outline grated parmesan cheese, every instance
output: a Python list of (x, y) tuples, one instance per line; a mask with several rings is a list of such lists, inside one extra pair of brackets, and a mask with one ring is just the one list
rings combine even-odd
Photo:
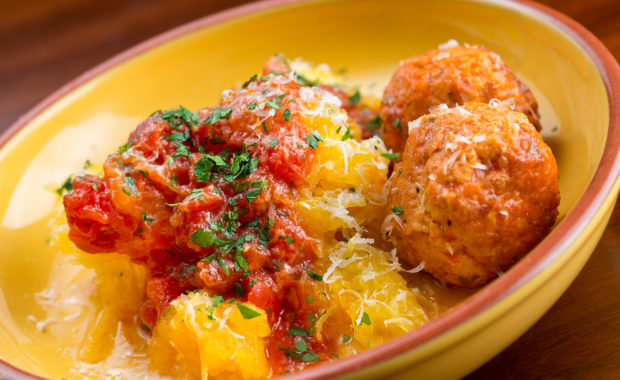
[(460, 46), (459, 42), (457, 40), (453, 39), (449, 39), (449, 40), (445, 42), (438, 45), (438, 49), (443, 49), (441, 50), (448, 49)]

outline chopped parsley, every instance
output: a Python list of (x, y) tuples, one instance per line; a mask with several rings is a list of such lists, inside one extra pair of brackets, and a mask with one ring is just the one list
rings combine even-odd
[(269, 247), (272, 236), (270, 229), (276, 224), (266, 215), (264, 223), (261, 224), (261, 220), (256, 219), (251, 222), (245, 224), (248, 227), (254, 228), (257, 233), (258, 240), (261, 245), (265, 247)]
[[(311, 351), (305, 352), (307, 349), (307, 343), (305, 347), (303, 347), (301, 343), (297, 342), (295, 346), (297, 351), (295, 351), (279, 347), (281, 351), (285, 352), (287, 357), (292, 357), (293, 359), (300, 360), (305, 362), (309, 362), (318, 360), (319, 356)], [(299, 348), (305, 348), (303, 351), (297, 349)], [(305, 345), (305, 341), (301, 341)], [(299, 351), (303, 352), (297, 352)]]
[(259, 317), (261, 314), (255, 310), (245, 305), (238, 302), (236, 304), (237, 307), (244, 319), (252, 319), (256, 317)]
[(249, 152), (242, 151), (233, 154), (230, 164), (227, 164), (221, 156), (217, 155), (204, 154), (194, 165), (194, 174), (199, 182), (207, 182), (210, 180), (215, 183), (216, 179), (212, 177), (215, 174), (229, 182), (232, 182), (239, 177), (243, 177), (253, 172), (257, 168), (259, 163), (258, 158), (251, 156)]
[[(265, 104), (271, 108), (278, 110), (280, 109), (282, 105), (283, 99), (289, 93), (283, 93), (269, 100), (267, 100)], [(289, 118), (290, 116), (290, 110), (289, 112)]]
[(189, 130), (185, 129), (184, 132), (174, 132), (164, 137), (165, 140), (167, 140), (175, 142), (183, 142), (188, 141), (190, 137)]
[(306, 362), (315, 361), (319, 359), (319, 355), (316, 354), (311, 351), (309, 351), (303, 355), (301, 359), (302, 361)]
[(401, 208), (397, 206), (393, 206), (391, 210), (395, 215), (402, 215), (404, 212), (405, 211)]
[[(173, 207), (177, 206), (186, 201), (189, 201), (197, 198), (202, 202), (206, 204), (206, 201), (204, 197), (204, 190), (202, 189), (195, 189), (191, 190), (190, 195), (188, 196), (180, 202), (174, 203), (165, 203), (165, 205), (172, 207)], [(173, 175), (174, 182), (176, 182), (176, 177), (175, 179)]]
[(226, 166), (226, 163), (221, 156), (207, 154), (206, 157), (210, 160), (217, 166)]
[(214, 124), (221, 120), (226, 119), (231, 115), (233, 109), (229, 107), (225, 108), (217, 108), (213, 110), (213, 111), (205, 121), (206, 124)]
[(242, 269), (247, 272), (249, 270), (249, 266), (247, 262), (243, 256), (240, 250), (236, 250), (235, 255), (235, 267), (236, 271), (239, 271), (239, 268)]
[(251, 156), (248, 152), (234, 153), (231, 162), (230, 167), (228, 167), (228, 174), (221, 175), (224, 179), (231, 182), (235, 179), (239, 177), (243, 177), (253, 172), (257, 168), (259, 163), (258, 158)]
[(313, 149), (317, 148), (318, 147), (318, 143), (319, 141), (324, 142), (324, 140), (320, 134), (315, 130), (312, 134), (308, 134), (306, 137), (306, 142), (309, 147)]
[(356, 324), (359, 325), (363, 324), (370, 325), (371, 325), (370, 317), (369, 316), (367, 312), (364, 312), (361, 318), (356, 321)]
[(274, 268), (273, 269), (274, 272), (277, 272), (282, 266), (283, 265), (282, 262), (278, 261), (277, 262), (274, 258), (272, 261), (272, 263)]
[(247, 106), (248, 110), (253, 110), (257, 107), (258, 103), (256, 102), (253, 103), (248, 105)]
[(400, 153), (391, 153), (385, 152), (380, 154), (381, 156), (390, 160), (397, 160), (400, 155)]
[(307, 332), (299, 327), (293, 326), (288, 330), (288, 334), (294, 336), (304, 337), (308, 337), (309, 336)]
[(183, 275), (184, 274), (197, 269), (197, 266), (195, 265), (192, 265), (185, 267), (183, 271)]
[(292, 237), (288, 236), (280, 236), (279, 235), (278, 240), (286, 240), (286, 244), (289, 245), (291, 245), (294, 241), (294, 239)]
[(262, 188), (252, 188), (254, 189), (249, 189), (244, 195), (245, 199), (251, 204), (257, 197), (262, 191)]
[(229, 277), (230, 273), (224, 261), (221, 256), (217, 256), (216, 259), (217, 262), (227, 277), (228, 275)]
[(279, 141), (276, 139), (274, 139), (269, 143), (268, 148), (273, 148), (279, 144)]
[(257, 74), (254, 74), (250, 79), (243, 83), (242, 87), (244, 88), (248, 86), (251, 82), (257, 80), (258, 77)]
[(240, 193), (244, 192), (249, 188), (249, 184), (247, 183), (237, 183), (232, 186), (235, 193)]
[(315, 325), (318, 320), (324, 315), (327, 313), (327, 310), (323, 310), (320, 314), (316, 315), (317, 314), (310, 313), (308, 314), (306, 319), (312, 324), (308, 329), (309, 336), (310, 335), (314, 335), (315, 331)]
[(400, 118), (396, 118), (393, 123), (393, 126), (394, 128), (400, 130), (398, 131), (402, 131), (401, 128), (401, 122)]
[(349, 102), (352, 104), (356, 105), (360, 103), (361, 99), (361, 95), (358, 89), (356, 89), (354, 94), (349, 97)]
[(196, 231), (190, 235), (192, 242), (201, 247), (204, 248), (208, 247), (214, 244), (214, 243), (217, 238), (213, 232), (202, 229), (204, 228), (200, 228)]
[(200, 261), (203, 262), (213, 262), (214, 259), (215, 261), (215, 254), (212, 254), (208, 256), (201, 259)]
[(320, 275), (307, 269), (306, 270), (307, 274), (314, 280), (319, 282), (323, 280), (323, 277)]
[(127, 144), (121, 145), (118, 149), (118, 153), (121, 154), (125, 153), (135, 142), (136, 141), (131, 140), (126, 143)]
[(224, 302), (224, 300), (222, 296), (221, 295), (217, 295), (213, 297), (212, 301), (212, 305), (213, 307), (217, 307), (220, 303)]
[(211, 143), (217, 145), (221, 145), (227, 143), (225, 142), (227, 141), (220, 137), (215, 134), (215, 131), (212, 131), (212, 136), (210, 140)]
[(59, 196), (62, 195), (63, 191), (69, 192), (73, 190), (73, 186), (72, 181), (73, 180), (72, 176), (69, 176), (60, 187), (56, 189), (56, 192)]
[(258, 181), (254, 181), (250, 182), (250, 186), (255, 187), (261, 187), (259, 188), (264, 189), (268, 186), (266, 185), (270, 182), (265, 179), (266, 180)]
[(308, 350), (307, 343), (306, 344), (305, 340), (301, 339), (295, 343), (293, 347), (298, 351), (300, 352), (304, 352)]
[(189, 111), (188, 109), (180, 105), (178, 109), (167, 110), (162, 112), (161, 116), (162, 120), (169, 122), (171, 128), (176, 129), (184, 122), (189, 126), (198, 125), (200, 121), (200, 119), (197, 113)]
[(177, 144), (177, 149), (173, 156), (176, 157), (182, 156), (187, 157), (189, 157), (190, 153), (189, 148), (185, 145), (181, 144)]
[(299, 84), (303, 86), (314, 86), (318, 85), (318, 80), (312, 81), (308, 79), (300, 73), (294, 72), (294, 74)]
[(135, 185), (135, 181), (132, 177), (128, 177), (126, 176), (122, 178), (124, 179), (124, 181), (127, 185), (133, 194), (138, 198), (139, 198), (139, 194), (137, 189)]
[(200, 182), (207, 182), (211, 177), (211, 173), (210, 171), (213, 167), (215, 165), (213, 161), (209, 160), (207, 157), (203, 156), (194, 164), (194, 173), (199, 183)]
[(291, 117), (291, 113), (290, 109), (285, 109), (282, 114), (285, 121), (288, 122), (290, 121)]
[(142, 220), (148, 224), (149, 226), (154, 220), (154, 218), (152, 218), (148, 217), (145, 211), (142, 211), (142, 215), (141, 216)]
[(242, 285), (237, 282), (236, 281), (233, 285), (235, 292), (235, 298), (240, 298), (245, 294), (245, 290)]
[(352, 139), (351, 130), (349, 126), (347, 124), (346, 128), (347, 127), (345, 132), (342, 138), (341, 137), (341, 141), (346, 141), (348, 139)]
[(366, 125), (371, 131), (374, 131), (380, 128), (382, 123), (382, 121), (380, 117), (380, 115), (376, 115), (374, 118), (369, 121)]

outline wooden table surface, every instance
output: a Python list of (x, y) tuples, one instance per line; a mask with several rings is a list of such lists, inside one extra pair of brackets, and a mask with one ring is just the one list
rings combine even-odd
[[(141, 41), (188, 21), (249, 1), (161, 0), (106, 0), (36, 0), (14, 1), (0, 0), (0, 131), (4, 130), (21, 115), (63, 84), (102, 61)], [(568, 379), (575, 378), (620, 379), (620, 206), (617, 205), (600, 243), (581, 273), (569, 289), (542, 319), (511, 346), (477, 371), (467, 378), (527, 379), (538, 378)], [(610, 50), (620, 60), (620, 0), (544, 0), (542, 2), (572, 17), (594, 33)]]

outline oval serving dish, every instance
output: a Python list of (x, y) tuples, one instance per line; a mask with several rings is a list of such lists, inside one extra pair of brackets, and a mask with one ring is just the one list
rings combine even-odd
[(472, 371), (513, 342), (549, 309), (574, 279), (594, 249), (610, 217), (619, 189), (620, 117), (617, 100), (620, 95), (620, 67), (603, 45), (580, 25), (558, 13), (534, 3), (444, 0), (435, 2), (386, 0), (286, 1), (274, 0), (243, 6), (192, 22), (130, 49), (69, 83), (25, 115), (0, 138), (0, 216), (0, 236), (4, 244), (0, 261), (0, 359), (0, 378), (65, 378), (70, 365), (58, 350), (54, 337), (39, 331), (27, 316), (45, 317), (35, 295), (46, 287), (58, 253), (45, 242), (57, 198), (52, 190), (87, 160), (102, 162), (107, 152), (113, 151), (139, 122), (156, 109), (174, 108), (180, 104), (192, 109), (215, 104), (224, 88), (232, 88), (257, 70), (276, 51), (317, 63), (326, 62), (334, 69), (347, 68), (347, 80), (380, 92), (401, 59), (433, 49), (449, 39), (482, 45), (498, 53), (535, 94), (541, 106), (543, 135), (555, 154), (560, 172), (560, 218), (551, 234), (515, 266), (450, 311), (421, 328), (360, 354), (301, 372), (293, 378), (325, 378), (339, 376), (346, 378), (457, 378)]

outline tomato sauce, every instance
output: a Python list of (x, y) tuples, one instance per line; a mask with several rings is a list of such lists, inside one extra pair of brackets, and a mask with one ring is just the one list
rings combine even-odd
[(222, 101), (215, 107), (192, 112), (184, 108), (154, 113), (132, 132), (127, 143), (105, 161), (103, 178), (90, 175), (76, 177), (73, 182), (74, 191), (63, 198), (72, 239), (78, 247), (90, 253), (119, 252), (148, 267), (151, 275), (147, 285), (147, 297), (139, 313), (145, 325), (152, 328), (171, 302), (182, 293), (204, 288), (210, 295), (250, 302), (267, 311), (272, 334), (268, 339), (267, 354), (275, 373), (287, 373), (330, 358), (329, 352), (336, 342), (317, 342), (312, 331), (325, 306), (319, 297), (320, 277), (312, 271), (316, 241), (305, 232), (292, 205), (298, 197), (297, 190), (308, 174), (314, 154), (312, 144), (308, 137), (312, 132), (297, 118), (300, 85), (291, 73), (272, 74), (252, 78), (241, 89), (225, 92)]

